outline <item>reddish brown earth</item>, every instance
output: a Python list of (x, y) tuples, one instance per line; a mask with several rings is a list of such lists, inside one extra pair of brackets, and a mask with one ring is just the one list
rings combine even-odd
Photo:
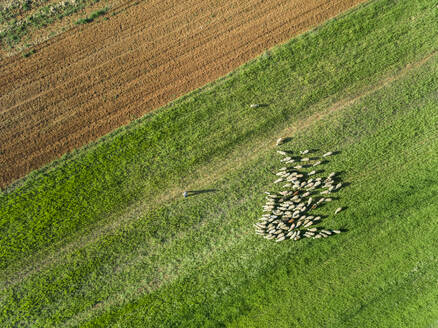
[(39, 168), (73, 149), (78, 148), (166, 103), (227, 73), (269, 48), (366, 0), (279, 0), (275, 1), (257, 0), (244, 1), (234, 0), (188, 0), (184, 1), (166, 0), (153, 0), (133, 6), (128, 4), (115, 9), (116, 15), (107, 20), (81, 26), (68, 31), (38, 46), (35, 54), (27, 58), (17, 55), (0, 62), (0, 187), (4, 187), (33, 170)]

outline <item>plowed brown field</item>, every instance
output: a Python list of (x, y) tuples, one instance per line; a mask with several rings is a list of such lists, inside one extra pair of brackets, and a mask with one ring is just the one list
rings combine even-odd
[(229, 72), (272, 46), (316, 25), (365, 0), (279, 0), (275, 1), (257, 0), (244, 1), (234, 0), (196, 0), (176, 1), (153, 0), (133, 6), (128, 4), (117, 9), (118, 14), (107, 20), (74, 28), (39, 46), (35, 54), (27, 58), (16, 56), (0, 61), (0, 186), (4, 187), (33, 170), (48, 163), (74, 148), (78, 148), (168, 102)]

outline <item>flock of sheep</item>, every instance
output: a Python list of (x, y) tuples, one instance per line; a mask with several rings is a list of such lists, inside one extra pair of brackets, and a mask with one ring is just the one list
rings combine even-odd
[[(298, 240), (302, 238), (310, 238), (317, 239), (341, 233), (341, 230), (331, 230), (318, 228), (313, 226), (321, 222), (321, 216), (312, 215), (310, 212), (333, 200), (329, 195), (336, 192), (342, 187), (342, 183), (337, 176), (335, 172), (330, 173), (327, 177), (316, 177), (323, 171), (317, 171), (318, 166), (326, 162), (326, 158), (334, 154), (330, 151), (319, 157), (307, 157), (310, 152), (309, 150), (301, 151), (299, 155), (293, 157), (291, 151), (285, 151), (277, 150), (278, 154), (285, 156), (280, 162), (291, 165), (281, 168), (277, 174), (278, 178), (273, 184), (282, 184), (283, 190), (278, 192), (265, 192), (267, 201), (263, 207), (264, 213), (255, 226), (256, 230), (256, 234), (260, 235), (269, 240), (275, 239), (276, 243), (287, 239)], [(277, 139), (277, 146), (282, 144), (286, 140), (283, 138)], [(334, 215), (338, 213), (343, 209), (339, 207), (334, 211)], [(310, 172), (302, 171), (306, 168), (310, 168)]]

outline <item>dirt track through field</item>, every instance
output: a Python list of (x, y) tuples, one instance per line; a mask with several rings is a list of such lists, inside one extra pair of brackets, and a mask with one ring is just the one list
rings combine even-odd
[(134, 6), (128, 4), (115, 10), (118, 14), (105, 21), (77, 27), (39, 46), (35, 54), (27, 58), (16, 56), (0, 61), (0, 187), (4, 187), (15, 180), (63, 155), (74, 148), (78, 148), (166, 103), (227, 73), (271, 47), (366, 0), (278, 0), (274, 2), (261, 0), (241, 1), (188, 0), (183, 2), (154, 0)]

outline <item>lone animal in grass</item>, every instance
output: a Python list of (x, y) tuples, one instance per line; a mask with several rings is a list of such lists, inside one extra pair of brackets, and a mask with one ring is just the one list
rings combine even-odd
[(276, 142), (277, 147), (278, 146), (284, 143), (285, 139), (285, 138), (280, 137)]

